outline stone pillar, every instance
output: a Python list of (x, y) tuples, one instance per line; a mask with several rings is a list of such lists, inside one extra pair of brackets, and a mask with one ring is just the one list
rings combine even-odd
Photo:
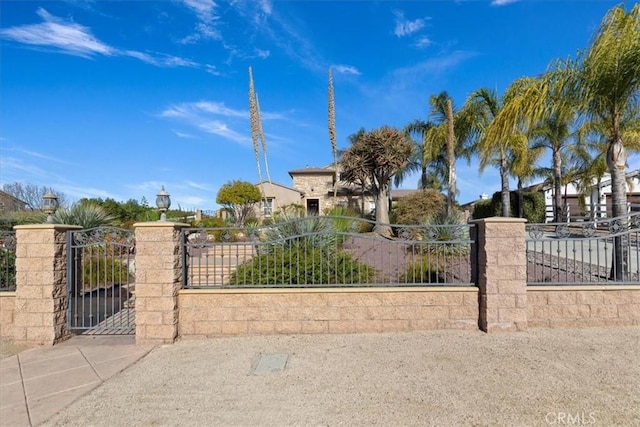
[(155, 345), (174, 342), (178, 334), (178, 294), (181, 287), (182, 261), (181, 263), (180, 241), (181, 229), (189, 224), (157, 221), (159, 222), (134, 223), (136, 244), (136, 288), (135, 292), (136, 330), (136, 343), (143, 345), (151, 344)]
[(494, 217), (473, 221), (477, 226), (477, 282), (479, 289), (479, 328), (486, 332), (513, 331), (522, 331), (527, 329), (526, 258), (525, 227), (526, 219)]
[(68, 338), (69, 334), (66, 327), (67, 285), (67, 230), (82, 229), (76, 226), (53, 224), (37, 224), (35, 225), (22, 225), (14, 227), (16, 232), (16, 290), (14, 328), (14, 340), (21, 343), (51, 346)]

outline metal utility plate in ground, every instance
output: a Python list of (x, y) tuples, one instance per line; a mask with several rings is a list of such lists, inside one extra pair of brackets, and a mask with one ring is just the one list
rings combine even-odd
[(253, 375), (267, 375), (278, 374), (284, 371), (288, 360), (289, 354), (260, 354), (253, 370)]

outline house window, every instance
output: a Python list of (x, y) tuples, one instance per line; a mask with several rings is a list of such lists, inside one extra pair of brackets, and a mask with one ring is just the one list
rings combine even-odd
[(267, 198), (262, 200), (262, 210), (264, 217), (270, 217), (272, 214), (273, 210), (274, 198)]

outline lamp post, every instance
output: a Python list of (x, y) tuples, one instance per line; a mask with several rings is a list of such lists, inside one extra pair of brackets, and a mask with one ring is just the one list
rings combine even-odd
[(163, 185), (161, 191), (157, 194), (156, 201), (156, 205), (161, 214), (160, 219), (162, 222), (166, 221), (166, 211), (170, 208), (171, 204), (170, 196), (168, 192), (166, 192)]
[(50, 189), (43, 197), (43, 212), (47, 215), (46, 224), (53, 224), (53, 215), (56, 211), (59, 205), (58, 198)]

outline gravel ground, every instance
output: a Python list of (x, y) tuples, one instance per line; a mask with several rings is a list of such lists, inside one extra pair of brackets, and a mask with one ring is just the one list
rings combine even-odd
[[(364, 425), (397, 426), (421, 425), (520, 426), (553, 425), (640, 426), (640, 327), (571, 330), (532, 330), (526, 333), (488, 335), (481, 332), (442, 331), (414, 333), (250, 337), (187, 341), (157, 348), (143, 359), (58, 414), (44, 425), (99, 426), (154, 426), (175, 425), (204, 426)], [(256, 375), (253, 371), (261, 354), (289, 354), (286, 368), (279, 374)]]

